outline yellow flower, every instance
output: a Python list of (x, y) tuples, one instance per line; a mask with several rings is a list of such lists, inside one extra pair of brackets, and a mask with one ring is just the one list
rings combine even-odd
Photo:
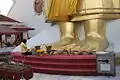
[(40, 53), (44, 52), (44, 50), (38, 50), (35, 52)]

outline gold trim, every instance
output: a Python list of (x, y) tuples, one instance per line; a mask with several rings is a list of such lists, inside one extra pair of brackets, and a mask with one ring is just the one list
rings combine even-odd
[(100, 13), (120, 13), (120, 8), (103, 8), (105, 9), (101, 8), (90, 8), (92, 9), (87, 9), (77, 10), (76, 13), (73, 14), (79, 14), (84, 15), (82, 14), (87, 14)]
[(84, 16), (80, 15), (75, 15), (77, 16), (74, 15), (71, 19), (71, 21), (80, 21), (94, 19), (111, 19), (109, 20), (114, 19), (120, 19), (120, 14), (92, 14), (88, 15), (82, 15)]

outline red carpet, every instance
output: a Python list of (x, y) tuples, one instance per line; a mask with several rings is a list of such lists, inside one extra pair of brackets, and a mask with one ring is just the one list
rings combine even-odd
[[(71, 75), (88, 75), (90, 76), (97, 75), (96, 62), (96, 56), (94, 55), (60, 55), (44, 56), (40, 56), (28, 55), (30, 56), (26, 56), (25, 59), (25, 64), (30, 65), (33, 67), (34, 72), (41, 73), (56, 74), (57, 74), (64, 75), (62, 74)], [(13, 54), (13, 60), (15, 61), (19, 61), (20, 63), (23, 59), (23, 56), (22, 55), (17, 53), (13, 53), (12, 56)]]

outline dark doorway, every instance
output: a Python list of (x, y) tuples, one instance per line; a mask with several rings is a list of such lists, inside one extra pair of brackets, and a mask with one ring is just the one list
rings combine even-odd
[(23, 33), (21, 31), (20, 36), (21, 42), (23, 39)]

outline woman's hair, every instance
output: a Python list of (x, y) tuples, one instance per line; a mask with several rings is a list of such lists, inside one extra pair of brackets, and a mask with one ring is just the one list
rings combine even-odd
[(28, 41), (25, 39), (24, 38), (22, 42), (25, 43)]

